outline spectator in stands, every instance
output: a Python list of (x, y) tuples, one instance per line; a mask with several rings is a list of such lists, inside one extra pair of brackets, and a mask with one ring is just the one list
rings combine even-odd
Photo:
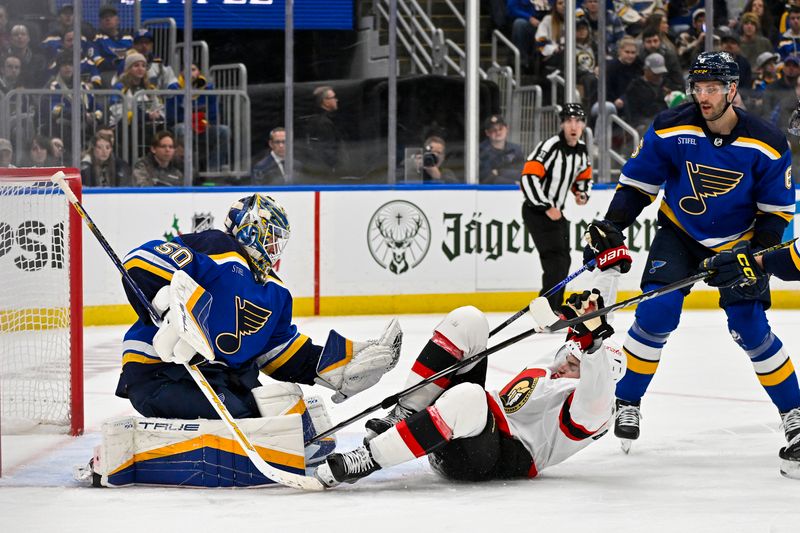
[(779, 54), (770, 52), (764, 52), (758, 56), (756, 63), (755, 78), (752, 83), (752, 89), (755, 97), (759, 93), (763, 93), (767, 85), (773, 83), (779, 78), (778, 69), (778, 65), (780, 62), (780, 58)]
[[(785, 123), (788, 119), (797, 103), (797, 98), (795, 94), (797, 84), (800, 77), (800, 56), (789, 56), (784, 61), (782, 73), (781, 77), (766, 86), (764, 97), (764, 111), (763, 118), (775, 125), (779, 125)], [(781, 114), (787, 114), (783, 118)]]
[(695, 10), (692, 16), (692, 24), (688, 30), (679, 34), (677, 41), (677, 50), (681, 67), (687, 69), (693, 63), (695, 58), (705, 49), (705, 9), (700, 8)]
[(308, 172), (318, 178), (334, 178), (346, 175), (346, 171), (348, 167), (348, 159), (342, 145), (344, 137), (334, 119), (335, 115), (338, 110), (338, 100), (334, 89), (329, 86), (318, 86), (313, 92), (315, 104), (317, 111), (309, 120), (306, 126), (306, 153), (302, 156)]
[(658, 54), (662, 56), (667, 71), (663, 75), (663, 85), (670, 90), (685, 90), (685, 83), (682, 70), (676, 53), (669, 49), (662, 43), (659, 32), (656, 28), (646, 28), (642, 33), (642, 42), (643, 46), (639, 56), (643, 61), (649, 56), (653, 54)]
[(80, 171), (83, 185), (94, 187), (122, 187), (131, 185), (131, 169), (127, 162), (115, 156), (113, 152), (113, 145), (106, 136), (96, 134), (91, 140), (89, 148), (82, 158)]
[(0, 5), (0, 51), (6, 51), (10, 46), (10, 37), (9, 20), (7, 8), (3, 5)]
[(749, 92), (753, 82), (751, 66), (746, 57), (741, 54), (741, 49), (739, 39), (735, 34), (729, 33), (721, 38), (721, 50), (729, 53), (733, 57), (739, 68), (739, 82), (737, 86), (737, 94), (744, 94)]
[(790, 55), (800, 55), (800, 6), (791, 5), (788, 10), (788, 21), (789, 27), (782, 35), (778, 47), (778, 52), (783, 60)]
[(167, 89), (177, 83), (177, 78), (171, 66), (164, 65), (163, 59), (154, 55), (154, 41), (151, 32), (145, 29), (140, 29), (134, 38), (132, 50), (141, 54), (145, 57), (149, 66), (147, 76), (150, 84), (159, 89)]
[(72, 31), (74, 23), (74, 12), (72, 4), (64, 4), (58, 11), (57, 18), (48, 30), (48, 34), (43, 40), (41, 44), (45, 50), (50, 52), (48, 59), (51, 59), (62, 49), (61, 42), (66, 31)]
[(34, 52), (30, 47), (30, 35), (28, 29), (25, 25), (19, 24), (12, 27), (11, 34), (11, 43), (6, 54), (12, 56), (19, 58), (21, 62), (21, 70), (20, 79), (23, 86), (29, 88), (39, 88), (43, 87), (47, 76), (46, 67), (46, 61), (42, 55)]
[[(139, 111), (145, 113), (145, 122), (156, 123), (164, 123), (164, 103), (155, 95), (137, 95), (136, 93), (142, 90), (150, 90), (155, 89), (147, 80), (147, 65), (145, 57), (137, 52), (126, 55), (124, 73), (114, 85), (113, 88), (121, 92), (127, 106), (127, 124), (131, 123), (134, 104), (139, 107)], [(109, 111), (110, 115), (109, 124), (114, 126), (122, 122), (124, 108), (118, 96), (112, 96), (109, 101), (111, 105)]]
[[(196, 65), (191, 64), (191, 83), (194, 90), (192, 98), (192, 127), (197, 139), (197, 145), (203, 170), (214, 172), (226, 171), (229, 163), (229, 153), (230, 127), (219, 122), (218, 103), (216, 95), (204, 95), (203, 91), (214, 91), (214, 86), (212, 82), (207, 80)], [(182, 137), (184, 128), (184, 95), (168, 98), (166, 110), (167, 125), (175, 131), (178, 137)], [(176, 82), (168, 88), (178, 90), (186, 87), (182, 72)]]
[(776, 46), (778, 42), (780, 34), (776, 23), (770, 11), (765, 8), (764, 0), (748, 0), (743, 9), (742, 14), (742, 25), (744, 21), (744, 15), (751, 13), (757, 17), (759, 33), (769, 41), (772, 47)]
[(7, 56), (3, 62), (2, 75), (0, 78), (0, 92), (5, 94), (12, 90), (21, 86), (21, 82), (20, 77), (22, 66), (20, 59), (14, 56)]
[[(610, 55), (613, 54), (617, 47), (617, 43), (625, 34), (624, 26), (620, 18), (616, 15), (612, 9), (607, 9), (606, 18), (606, 38), (607, 50)], [(584, 0), (580, 7), (576, 9), (576, 19), (583, 17), (587, 20), (590, 26), (592, 35), (598, 35), (598, 16), (600, 4), (599, 0)]]
[(151, 141), (150, 152), (136, 162), (133, 168), (133, 185), (138, 186), (183, 186), (183, 172), (174, 164), (173, 159), (175, 148), (175, 139), (172, 133), (166, 129), (156, 133)]
[(800, 0), (787, 0), (783, 7), (784, 9), (780, 16), (778, 27), (779, 34), (783, 34), (785, 32), (789, 29), (788, 18), (789, 12), (792, 7), (796, 6), (800, 7)]
[(132, 47), (133, 43), (133, 39), (131, 35), (120, 30), (120, 23), (117, 9), (109, 5), (105, 5), (99, 9), (99, 28), (94, 42), (96, 51), (100, 57), (98, 67), (103, 71), (116, 71), (120, 63), (125, 63), (125, 57), (127, 53)]
[(525, 162), (525, 158), (521, 146), (508, 141), (509, 128), (502, 116), (498, 115), (491, 115), (484, 123), (484, 132), (487, 138), (479, 144), (479, 176), (481, 184), (519, 184), (522, 168)]
[(620, 18), (625, 28), (626, 33), (633, 36), (638, 36), (642, 31), (647, 16), (658, 10), (663, 12), (664, 4), (661, 0), (613, 0), (614, 9), (616, 13)]
[(521, 68), (531, 74), (538, 74), (537, 53), (535, 46), (537, 27), (550, 10), (550, 4), (548, 0), (507, 0), (507, 17), (512, 20), (512, 42), (520, 52)]
[(268, 142), (269, 153), (254, 165), (252, 171), (252, 180), (254, 185), (283, 185), (300, 181), (298, 178), (302, 175), (302, 165), (296, 158), (293, 162), (294, 178), (292, 179), (287, 178), (284, 164), (286, 153), (286, 133), (284, 127), (276, 127), (270, 131)]
[(57, 167), (50, 138), (42, 135), (34, 135), (28, 145), (23, 167)]
[(59, 137), (53, 137), (51, 140), (51, 144), (53, 155), (54, 160), (58, 166), (64, 166), (64, 162), (66, 150), (65, 144), (63, 139)]
[[(80, 62), (80, 75), (83, 82), (90, 84), (91, 88), (102, 88), (102, 80), (100, 71), (92, 60), (82, 54)], [(65, 55), (71, 59), (72, 57), (72, 36), (73, 32), (68, 32), (65, 41), (69, 44), (60, 50), (59, 54)], [(58, 71), (58, 66), (55, 57), (48, 68), (51, 78), (57, 75)]]
[(423, 153), (415, 157), (415, 161), (417, 173), (422, 179), (423, 183), (429, 184), (434, 183), (456, 183), (458, 180), (453, 171), (445, 166), (446, 158), (446, 141), (441, 137), (433, 135), (426, 138), (423, 147)]
[(577, 89), (581, 97), (584, 107), (589, 109), (596, 100), (597, 80), (596, 69), (597, 63), (596, 59), (597, 55), (597, 43), (592, 33), (588, 21), (583, 17), (576, 17), (575, 29), (576, 84)]
[(606, 79), (607, 89), (607, 97), (608, 101), (613, 102), (617, 110), (618, 114), (623, 115), (625, 105), (623, 98), (627, 88), (633, 80), (639, 77), (643, 74), (643, 61), (637, 56), (637, 45), (635, 39), (630, 36), (625, 36), (619, 41), (617, 49), (617, 58), (610, 62), (608, 66)]
[(663, 55), (656, 53), (652, 53), (645, 58), (642, 76), (633, 80), (627, 89), (624, 97), (627, 114), (627, 121), (639, 130), (642, 136), (656, 115), (667, 108), (664, 97), (672, 91), (664, 85), (664, 77), (668, 72)]
[(650, 28), (657, 30), (661, 43), (665, 49), (669, 50), (677, 55), (678, 51), (673, 37), (670, 33), (670, 30), (666, 15), (662, 11), (652, 12), (646, 19), (645, 22), (644, 30)]
[(0, 168), (14, 168), (13, 161), (13, 157), (14, 153), (12, 144), (9, 140), (4, 138), (0, 138)]
[(536, 40), (537, 48), (542, 57), (542, 64), (545, 74), (548, 70), (563, 69), (564, 61), (564, 57), (563, 53), (565, 29), (564, 28), (564, 20), (565, 0), (554, 0), (550, 13), (544, 17), (537, 28), (536, 35)]
[[(58, 67), (58, 74), (49, 82), (49, 89), (54, 92), (50, 97), (50, 113), (53, 129), (66, 139), (71, 139), (70, 130), (72, 122), (72, 115), (73, 95), (72, 91), (73, 77), (73, 65), (72, 56), (63, 52), (55, 59)], [(91, 87), (88, 83), (81, 81), (81, 99), (80, 106), (81, 118), (80, 122), (82, 130), (93, 129), (103, 118), (103, 111), (94, 103), (94, 96), (90, 93)], [(72, 147), (68, 146), (70, 152)]]
[(741, 18), (741, 33), (740, 42), (741, 52), (747, 59), (750, 64), (755, 64), (758, 56), (764, 52), (774, 52), (772, 43), (760, 33), (760, 23), (758, 17), (752, 13), (744, 13)]

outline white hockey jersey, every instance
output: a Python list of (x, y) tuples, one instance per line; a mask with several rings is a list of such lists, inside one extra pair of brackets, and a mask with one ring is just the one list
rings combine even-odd
[(603, 348), (591, 354), (583, 354), (581, 361), (581, 378), (551, 378), (551, 371), (546, 368), (529, 368), (524, 370), (501, 390), (488, 392), (489, 406), (498, 424), (500, 431), (521, 441), (533, 458), (533, 465), (529, 474), (533, 478), (543, 469), (561, 462), (587, 446), (606, 432), (611, 418), (613, 408), (615, 384), (611, 376), (609, 360)]

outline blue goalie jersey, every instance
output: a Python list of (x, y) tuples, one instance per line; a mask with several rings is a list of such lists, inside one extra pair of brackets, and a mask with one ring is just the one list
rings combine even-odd
[(732, 247), (739, 240), (752, 239), (764, 246), (778, 242), (786, 225), (791, 221), (794, 213), (795, 195), (791, 174), (791, 151), (785, 136), (773, 126), (736, 108), (738, 122), (729, 135), (718, 135), (709, 130), (693, 103), (660, 113), (622, 170), (617, 191), (606, 217), (623, 227), (629, 225), (646, 205), (654, 201), (662, 185), (665, 193), (658, 216), (663, 223), (672, 223), (709, 250), (718, 251)]
[[(175, 271), (180, 269), (186, 272), (213, 297), (207, 325), (215, 358), (214, 365), (224, 364), (233, 371), (257, 380), (258, 369), (278, 380), (312, 384), (321, 348), (313, 345), (308, 337), (299, 333), (292, 323), (292, 296), (277, 277), (271, 276), (265, 285), (258, 284), (251, 273), (246, 253), (232, 237), (222, 231), (211, 230), (200, 233), (184, 235), (169, 242), (151, 241), (131, 251), (123, 261), (126, 269), (151, 301), (159, 289), (169, 284)], [(117, 391), (118, 396), (126, 397), (127, 387), (135, 382), (149, 379), (153, 372), (171, 372), (184, 369), (178, 365), (163, 362), (153, 350), (152, 341), (157, 329), (150, 320), (147, 311), (126, 286), (126, 293), (139, 318), (126, 334), (123, 343), (123, 369)]]

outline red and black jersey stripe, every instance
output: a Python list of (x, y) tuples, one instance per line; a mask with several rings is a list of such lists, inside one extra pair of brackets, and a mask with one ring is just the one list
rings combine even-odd
[[(412, 367), (412, 372), (417, 375), (423, 378), (427, 378), (436, 373), (454, 364), (462, 359), (463, 353), (441, 334), (435, 331), (434, 336), (423, 349)], [(446, 376), (432, 382), (441, 388), (445, 389), (449, 387), (451, 381), (450, 377)]]
[(559, 415), (559, 426), (561, 430), (569, 439), (577, 441), (583, 440), (590, 437), (595, 433), (576, 423), (571, 418), (570, 408), (574, 395), (574, 391), (566, 398)]
[(450, 441), (453, 432), (441, 419), (436, 408), (432, 406), (424, 410), (416, 413), (407, 418), (396, 425), (397, 430), (406, 445), (413, 454), (418, 457), (428, 454), (440, 448)]

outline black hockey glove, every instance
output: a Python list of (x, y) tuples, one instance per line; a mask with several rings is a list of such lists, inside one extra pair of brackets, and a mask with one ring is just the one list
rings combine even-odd
[[(570, 328), (567, 335), (567, 340), (572, 340), (578, 343), (583, 351), (593, 352), (598, 348), (603, 340), (613, 335), (614, 330), (603, 315), (576, 325)], [(562, 317), (567, 320), (583, 316), (604, 307), (603, 299), (598, 290), (594, 289), (590, 291), (585, 291), (571, 294), (559, 310)]]
[(621, 273), (627, 273), (631, 267), (632, 260), (622, 234), (613, 223), (605, 220), (600, 221), (594, 220), (589, 226), (583, 238), (588, 243), (584, 249), (584, 263), (595, 258), (597, 268), (604, 271), (617, 265)]
[(742, 241), (729, 250), (724, 251), (704, 260), (700, 265), (700, 269), (712, 271), (712, 275), (705, 279), (707, 284), (713, 287), (742, 287), (754, 285), (767, 276), (765, 272), (759, 267), (752, 255), (751, 245), (749, 241)]

